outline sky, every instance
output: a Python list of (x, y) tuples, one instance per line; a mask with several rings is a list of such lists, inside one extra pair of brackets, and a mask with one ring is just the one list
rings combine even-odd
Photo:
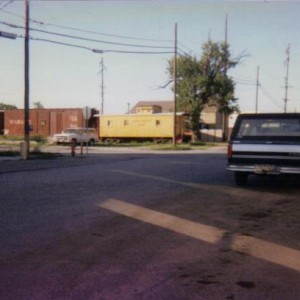
[[(285, 87), (287, 84), (287, 112), (300, 112), (300, 1), (210, 1), (192, 0), (104, 1), (98, 0), (88, 1), (30, 0), (30, 106), (39, 101), (45, 108), (79, 108), (87, 106), (93, 108), (100, 109), (103, 101), (105, 114), (121, 114), (126, 112), (139, 101), (154, 100), (174, 100), (171, 85), (162, 88), (169, 81), (168, 62), (174, 55), (175, 24), (177, 24), (178, 55), (186, 53), (200, 58), (202, 53), (202, 45), (210, 39), (214, 42), (224, 41), (227, 14), (227, 40), (233, 58), (243, 54), (243, 58), (238, 66), (227, 73), (235, 81), (235, 93), (241, 112), (255, 112), (256, 98), (259, 112), (284, 112)], [(0, 31), (16, 34), (16, 39), (0, 38), (0, 102), (15, 105), (19, 108), (24, 108), (24, 45), (25, 5), (23, 0), (0, 0)], [(290, 61), (287, 65), (287, 49), (290, 44)], [(259, 83), (257, 95), (257, 78)], [(288, 82), (286, 80), (288, 66)]]

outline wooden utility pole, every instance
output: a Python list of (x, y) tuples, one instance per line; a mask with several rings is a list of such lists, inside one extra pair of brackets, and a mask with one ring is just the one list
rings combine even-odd
[(176, 115), (177, 109), (176, 111), (177, 97), (177, 23), (175, 23), (175, 29), (174, 36), (175, 34), (174, 43), (174, 75), (173, 73), (174, 79), (174, 119), (174, 126), (173, 131), (174, 129), (173, 136), (173, 145), (176, 146)]
[(28, 159), (30, 151), (30, 138), (29, 107), (29, 0), (25, 0), (25, 33), (24, 54), (24, 140), (25, 144), (26, 152), (24, 156), (25, 159)]
[(259, 65), (257, 68), (257, 73), (256, 88), (256, 102), (255, 109), (255, 113), (258, 113), (258, 97), (259, 83), (260, 85), (259, 80)]
[(227, 46), (228, 32), (228, 13), (226, 13), (225, 22), (225, 43)]
[[(222, 141), (224, 142), (226, 140), (226, 136), (227, 136), (225, 132), (226, 128), (226, 116), (225, 112), (222, 112)], [(228, 13), (226, 13), (225, 22), (225, 42), (226, 50), (227, 52), (228, 40)], [(227, 74), (227, 71), (228, 67), (227, 62), (224, 69), (224, 73), (226, 77)]]
[(101, 60), (101, 87), (101, 114), (104, 114), (104, 66), (103, 57)]
[(285, 90), (284, 107), (284, 113), (288, 112), (287, 111), (288, 92), (289, 84), (288, 86), (289, 75), (289, 71), (290, 55), (290, 44), (289, 44), (286, 50), (286, 52), (287, 58), (285, 62), (286, 66), (286, 70), (285, 83)]

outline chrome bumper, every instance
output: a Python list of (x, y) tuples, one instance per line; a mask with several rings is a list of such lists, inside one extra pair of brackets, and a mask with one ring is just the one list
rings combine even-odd
[(238, 165), (230, 164), (227, 166), (227, 170), (232, 171), (236, 171), (247, 172), (257, 174), (300, 174), (300, 167), (280, 166), (276, 166), (274, 170), (274, 171), (267, 172), (269, 171), (261, 172), (259, 172), (256, 165)]

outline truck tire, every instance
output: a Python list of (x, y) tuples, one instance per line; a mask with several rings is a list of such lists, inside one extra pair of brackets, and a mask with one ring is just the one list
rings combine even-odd
[(235, 174), (235, 182), (237, 186), (245, 186), (247, 185), (248, 173), (246, 172), (236, 171)]

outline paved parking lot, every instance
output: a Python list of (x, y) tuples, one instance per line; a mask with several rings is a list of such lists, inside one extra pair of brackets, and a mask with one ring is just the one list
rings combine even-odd
[(52, 159), (21, 161), (0, 161), (1, 208), (1, 221), (0, 232), (1, 242), (0, 299), (261, 299), (296, 299), (300, 293), (300, 237), (299, 178), (250, 178), (247, 188), (236, 188), (232, 174), (226, 171), (226, 156), (224, 148), (194, 153), (161, 153), (156, 155), (142, 152), (126, 153), (91, 153), (83, 158), (66, 156)]

